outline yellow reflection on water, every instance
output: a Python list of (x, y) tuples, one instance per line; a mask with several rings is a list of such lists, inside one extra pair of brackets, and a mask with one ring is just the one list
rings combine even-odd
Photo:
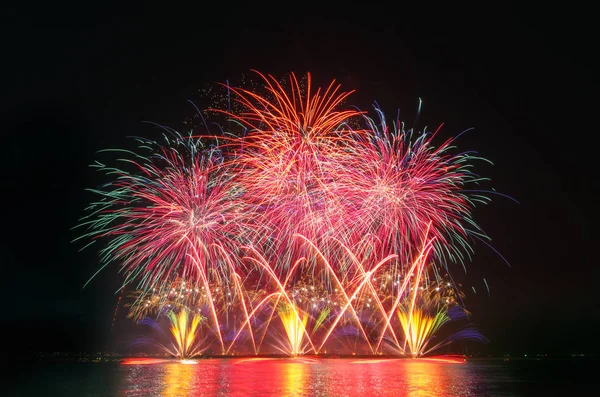
[(299, 361), (298, 363), (287, 363), (282, 366), (281, 372), (285, 393), (283, 396), (290, 397), (306, 396), (306, 390), (308, 375), (307, 371), (308, 365)]
[[(449, 384), (448, 379), (448, 375), (441, 364), (422, 362), (415, 360), (407, 360), (403, 366), (404, 372), (404, 378), (406, 383), (405, 392), (407, 397), (441, 396), (446, 395)], [(446, 364), (449, 365), (456, 365), (454, 364)]]
[(174, 363), (165, 364), (163, 382), (164, 388), (161, 395), (167, 397), (176, 397), (189, 395), (194, 386), (194, 374), (197, 369), (197, 365), (188, 365), (177, 362), (172, 362)]

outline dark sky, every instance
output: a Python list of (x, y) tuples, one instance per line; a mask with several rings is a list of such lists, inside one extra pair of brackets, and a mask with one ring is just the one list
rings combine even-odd
[[(466, 304), (491, 344), (484, 349), (495, 354), (599, 352), (594, 322), (598, 320), (597, 285), (599, 278), (594, 250), (598, 238), (595, 207), (598, 200), (595, 145), (598, 84), (592, 61), (596, 46), (591, 11), (583, 9), (520, 7), (502, 3), (485, 7), (397, 5), (393, 8), (368, 3), (354, 7), (349, 4), (329, 9), (299, 4), (284, 10), (251, 4), (242, 8), (229, 4), (168, 8), (165, 1), (157, 5), (113, 6), (83, 3), (63, 5), (29, 3), (2, 9), (2, 122), (1, 135), (3, 234), (0, 244), (3, 303), (2, 325), (9, 333), (7, 349), (56, 350), (99, 349), (113, 338), (109, 333), (117, 286), (116, 267), (109, 268), (82, 291), (82, 286), (99, 266), (95, 250), (77, 251), (82, 246), (69, 242), (78, 234), (70, 230), (92, 197), (83, 190), (105, 181), (88, 167), (100, 149), (127, 146), (127, 136), (151, 133), (145, 119), (179, 128), (193, 110), (188, 103), (205, 85), (237, 78), (253, 69), (279, 76), (290, 71), (300, 74), (310, 71), (318, 83), (337, 79), (345, 90), (355, 89), (354, 102), (368, 109), (375, 100), (393, 115), (397, 109), (412, 122), (419, 97), (423, 100), (421, 123), (433, 128), (444, 122), (443, 137), (451, 137), (472, 126), (475, 130), (460, 138), (460, 149), (473, 149), (496, 164), (479, 170), (492, 178), (494, 189), (515, 198), (520, 204), (498, 197), (490, 205), (476, 209), (474, 217), (492, 238), (492, 245), (512, 264), (510, 268), (492, 251), (479, 243), (466, 277), (479, 291), (468, 295)], [(481, 278), (489, 280), (490, 296), (481, 285)]]

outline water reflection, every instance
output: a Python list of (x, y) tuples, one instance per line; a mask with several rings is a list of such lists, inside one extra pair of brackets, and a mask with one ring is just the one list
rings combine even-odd
[(293, 363), (288, 363), (281, 366), (282, 379), (285, 386), (285, 392), (283, 395), (287, 397), (295, 397), (306, 396), (305, 391), (307, 388), (308, 372), (307, 368), (308, 364), (300, 362)]
[(164, 385), (161, 395), (165, 397), (175, 397), (191, 395), (196, 388), (194, 382), (196, 369), (196, 365), (188, 365), (180, 363), (171, 363), (164, 365), (163, 383)]
[(446, 395), (448, 390), (449, 382), (447, 371), (444, 371), (439, 364), (416, 362), (411, 360), (401, 367), (402, 371), (402, 376), (405, 380), (406, 384), (405, 390), (406, 396), (413, 397)]
[(93, 363), (50, 361), (19, 363), (2, 373), (9, 381), (1, 387), (0, 395), (17, 396), (102, 397), (111, 396), (143, 397), (179, 394), (183, 396), (346, 396), (507, 396), (580, 396), (595, 395), (589, 390), (597, 390), (597, 358), (583, 360), (573, 359), (522, 360), (472, 359), (464, 365), (430, 361), (390, 360), (385, 361), (340, 359), (304, 361), (281, 360), (243, 361), (238, 359), (216, 360), (203, 360), (186, 368), (175, 362), (149, 364), (150, 360), (135, 361), (147, 364)]
[(122, 369), (128, 373), (120, 395), (131, 397), (151, 395), (172, 396), (282, 396), (297, 397), (322, 395), (331, 396), (446, 396), (472, 393), (466, 380), (470, 375), (468, 365), (452, 363), (411, 360), (356, 360), (334, 359), (313, 360), (307, 359), (214, 359), (200, 361), (193, 366), (174, 362), (143, 365), (121, 365)]

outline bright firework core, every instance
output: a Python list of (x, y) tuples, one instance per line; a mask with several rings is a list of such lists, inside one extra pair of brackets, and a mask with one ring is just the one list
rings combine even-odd
[(488, 239), (470, 217), (476, 203), (490, 201), (480, 189), (467, 188), (485, 180), (472, 172), (474, 156), (468, 152), (452, 154), (453, 139), (436, 146), (431, 142), (437, 133), (406, 131), (398, 119), (390, 126), (378, 108), (378, 122), (359, 111), (340, 109), (352, 92), (340, 92), (334, 81), (325, 89), (312, 90), (310, 74), (301, 84), (292, 73), (287, 84), (259, 74), (264, 83), (264, 93), (237, 87), (226, 87), (237, 107), (209, 110), (228, 117), (237, 130), (183, 136), (165, 127), (165, 144), (138, 138), (140, 151), (120, 160), (121, 167), (94, 165), (113, 179), (93, 192), (101, 198), (92, 204), (79, 225), (88, 229), (81, 237), (106, 241), (100, 257), (105, 264), (120, 263), (125, 288), (135, 285), (129, 316), (138, 322), (148, 317), (169, 319), (171, 343), (161, 345), (167, 352), (183, 360), (215, 350), (220, 354), (277, 353), (292, 354), (396, 354), (419, 358), (457, 339), (484, 339), (476, 330), (458, 324), (467, 318), (459, 285), (453, 282), (448, 265), (462, 262), (472, 254), (471, 239)]

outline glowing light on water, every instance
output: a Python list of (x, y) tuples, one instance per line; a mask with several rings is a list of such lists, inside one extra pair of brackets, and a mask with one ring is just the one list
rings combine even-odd
[(147, 358), (141, 357), (143, 358), (127, 358), (121, 361), (121, 364), (126, 365), (143, 365), (158, 364), (167, 362), (170, 361), (165, 359), (151, 358)]

